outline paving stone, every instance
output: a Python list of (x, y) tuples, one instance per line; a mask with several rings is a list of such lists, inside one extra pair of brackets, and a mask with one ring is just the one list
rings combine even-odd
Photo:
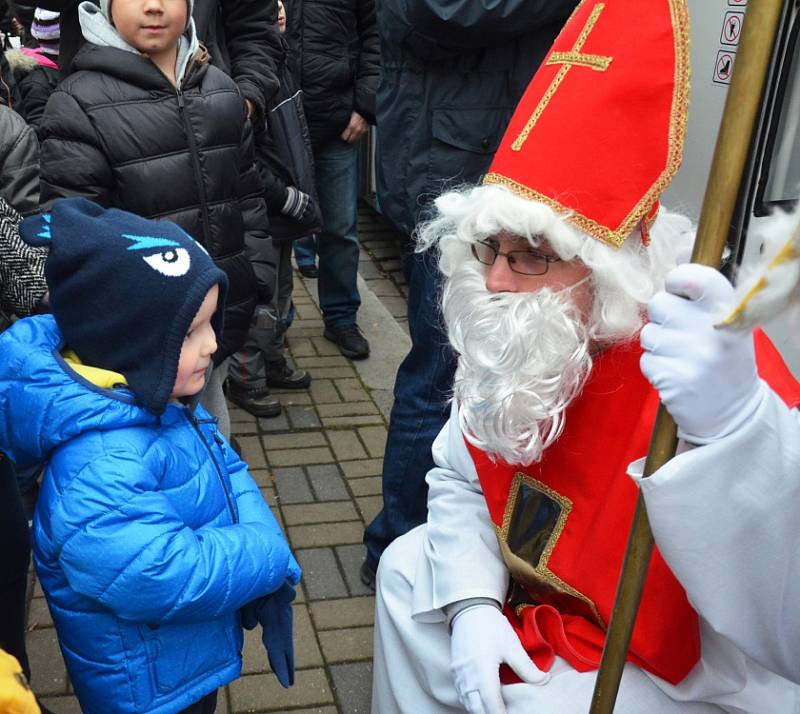
[(271, 472), (267, 469), (251, 469), (249, 471), (251, 475), (259, 486), (264, 487), (268, 487), (273, 484)]
[(339, 379), (335, 381), (335, 385), (344, 400), (350, 402), (355, 402), (366, 401), (370, 399), (370, 394), (364, 388), (359, 379)]
[(310, 392), (315, 404), (336, 403), (340, 403), (342, 399), (332, 380), (328, 380), (314, 379), (310, 386)]
[(382, 457), (385, 450), (387, 431), (385, 427), (381, 426), (359, 428), (359, 434), (370, 455), (374, 457)]
[(242, 409), (235, 406), (230, 402), (228, 402), (230, 420), (232, 424), (238, 424), (247, 422), (251, 423), (255, 423), (256, 419), (257, 418)]
[(333, 549), (326, 547), (298, 550), (295, 555), (303, 570), (303, 584), (310, 600), (320, 600), (347, 597), (348, 591), (336, 558)]
[(383, 498), (379, 495), (374, 495), (372, 496), (368, 496), (356, 498), (359, 510), (365, 522), (369, 524), (383, 507)]
[(372, 256), (382, 262), (386, 259), (397, 259), (399, 256), (399, 252), (396, 245), (382, 244), (376, 244), (374, 243), (368, 248)]
[(346, 627), (369, 626), (374, 625), (374, 618), (375, 600), (374, 596), (367, 596), (336, 600), (318, 601), (310, 604), (310, 610), (315, 626), (320, 630), (331, 629), (335, 630)]
[(351, 501), (338, 501), (340, 502), (310, 503), (295, 505), (286, 505), (283, 509), (284, 521), (290, 526), (318, 523), (336, 523), (344, 521), (357, 520), (358, 514), (354, 505)]
[(379, 279), (370, 281), (368, 285), (375, 295), (381, 298), (388, 296), (391, 297), (395, 297), (400, 294), (396, 285), (388, 278)]
[(402, 270), (397, 270), (387, 271), (390, 273), (390, 277), (394, 283), (400, 286), (406, 284), (405, 276)]
[[(42, 697), (41, 702), (54, 714), (82, 714), (81, 708), (76, 697), (72, 696), (66, 696), (62, 697)], [(37, 695), (42, 693), (37, 691)], [(226, 711), (220, 710), (217, 711)]]
[(371, 477), (356, 479), (349, 480), (350, 489), (355, 497), (362, 496), (381, 495), (382, 491), (382, 478), (377, 477)]
[(310, 502), (314, 500), (314, 497), (303, 469), (299, 467), (277, 468), (274, 473), (277, 487), (277, 492), (279, 499), (282, 504), (288, 504)]
[(285, 411), (293, 429), (311, 429), (318, 428), (322, 425), (314, 409), (309, 407), (304, 407), (295, 406), (291, 407), (287, 407)]
[(315, 311), (314, 315), (308, 318), (296, 319), (293, 323), (292, 327), (299, 332), (305, 329), (313, 328), (321, 330), (324, 326), (323, 321), (319, 312)]
[(325, 659), (328, 663), (368, 659), (372, 658), (373, 627), (368, 627), (332, 630), (320, 632), (319, 637)]
[(407, 317), (408, 310), (406, 299), (400, 296), (394, 297), (384, 297), (380, 299), (386, 309), (390, 312), (393, 317)]
[(257, 423), (260, 430), (267, 433), (276, 432), (288, 431), (290, 427), (285, 408), (277, 417), (263, 418), (258, 419)]
[(313, 303), (305, 304), (301, 303), (299, 304), (295, 304), (296, 315), (298, 319), (302, 320), (311, 319), (318, 319), (320, 314), (319, 311)]
[(311, 340), (317, 352), (321, 356), (331, 356), (335, 355), (339, 357), (340, 353), (336, 344), (322, 337), (322, 331), (321, 329), (317, 336), (312, 336)]
[[(371, 662), (359, 662), (345, 664), (333, 665), (330, 669), (340, 714), (369, 714), (371, 706), (372, 672)], [(419, 714), (429, 714), (424, 711)]]
[(383, 458), (370, 459), (357, 461), (343, 462), (339, 464), (346, 478), (351, 479), (369, 476), (380, 476), (382, 472)]
[(394, 398), (393, 391), (389, 389), (373, 389), (370, 393), (370, 397), (377, 407), (380, 413), (387, 423), (390, 422), (390, 417), (394, 402)]
[(401, 262), (398, 257), (398, 259), (392, 259), (381, 261), (381, 266), (382, 270), (389, 273), (398, 272), (402, 272), (402, 266)]
[[(312, 342), (309, 338), (296, 338), (292, 337), (290, 351), (295, 358), (315, 356), (317, 354)], [(291, 334), (291, 330), (290, 328), (289, 334)]]
[(277, 434), (264, 437), (264, 443), (269, 451), (289, 449), (305, 449), (309, 447), (317, 447), (328, 446), (324, 434), (321, 432), (306, 431), (301, 433)]
[(373, 591), (361, 582), (359, 575), (360, 568), (366, 556), (366, 549), (362, 542), (355, 545), (345, 545), (336, 547), (335, 551), (340, 561), (346, 582), (350, 591), (351, 595), (372, 595)]
[(27, 622), (29, 630), (40, 629), (53, 626), (52, 618), (44, 598), (33, 598), (30, 603)]
[(306, 471), (317, 500), (322, 501), (344, 500), (350, 497), (347, 488), (338, 468), (335, 464), (321, 464), (306, 467)]
[(289, 536), (294, 548), (307, 548), (352, 543), (358, 543), (362, 540), (364, 527), (362, 521), (354, 521), (342, 523), (333, 523), (296, 526), (289, 528)]
[(284, 408), (297, 405), (302, 406), (308, 406), (312, 404), (312, 400), (310, 394), (304, 390), (283, 390), (271, 389), (272, 393), (277, 397), (280, 403)]
[(247, 712), (283, 712), (296, 707), (333, 703), (333, 696), (324, 669), (299, 670), (295, 671), (295, 685), (289, 689), (284, 689), (272, 674), (257, 674), (245, 676), (230, 684), (230, 695), (233, 714), (243, 714)]
[(317, 343), (314, 340), (322, 334), (323, 328), (321, 323), (318, 325), (300, 325), (294, 326), (292, 332), (294, 337), (307, 338), (311, 339), (315, 349), (318, 351)]
[(324, 706), (326, 707), (305, 708), (292, 710), (291, 714), (338, 714), (338, 709), (334, 706)]
[(317, 411), (321, 418), (330, 417), (344, 416), (365, 415), (374, 414), (378, 412), (377, 408), (372, 401), (359, 402), (336, 404), (318, 404)]
[(267, 468), (267, 465), (260, 437), (243, 436), (238, 438), (239, 443), (242, 451), (242, 457), (251, 469)]
[(384, 424), (384, 418), (376, 409), (376, 414), (335, 417), (326, 417), (322, 419), (322, 426), (326, 428), (347, 428), (374, 425), (380, 425)]
[(41, 582), (34, 575), (33, 590), (33, 598), (44, 598), (44, 593), (41, 586)]
[(327, 367), (325, 368), (319, 368), (314, 371), (316, 377), (322, 379), (322, 378), (329, 379), (352, 378), (356, 375), (352, 367)]
[(287, 450), (279, 450), (275, 451), (270, 449), (266, 452), (270, 463), (273, 467), (290, 466), (321, 463), (329, 463), (335, 460), (328, 447), (318, 447), (316, 448), (302, 448)]
[(230, 711), (229, 706), (229, 700), (228, 687), (222, 687), (218, 692), (218, 696), (216, 712), (219, 714), (226, 714)]
[(299, 366), (305, 369), (312, 369), (322, 367), (330, 367), (347, 366), (350, 364), (348, 359), (340, 354), (335, 355), (321, 356), (311, 356), (298, 358), (297, 362)]
[(374, 263), (365, 261), (359, 264), (359, 273), (363, 279), (368, 281), (372, 279), (376, 279), (385, 277), (385, 273)]
[(32, 674), (31, 683), (34, 689), (38, 694), (45, 695), (67, 694), (67, 673), (58, 644), (55, 628), (43, 628), (26, 633), (26, 645)]
[(259, 489), (262, 496), (267, 504), (273, 509), (277, 507), (277, 501), (275, 492), (272, 487), (263, 487)]
[(356, 433), (348, 430), (327, 430), (326, 435), (337, 460), (352, 460), (364, 458), (368, 456)]

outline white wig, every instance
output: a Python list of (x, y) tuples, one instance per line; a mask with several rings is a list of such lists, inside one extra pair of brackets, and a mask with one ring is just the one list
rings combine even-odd
[[(510, 463), (527, 465), (540, 459), (543, 452), (563, 432), (565, 410), (584, 385), (592, 366), (591, 346), (630, 340), (642, 326), (645, 303), (662, 287), (666, 273), (675, 265), (678, 252), (685, 252), (693, 237), (688, 219), (663, 212), (651, 231), (651, 244), (644, 248), (639, 236), (631, 236), (619, 250), (582, 234), (546, 205), (519, 197), (501, 186), (485, 186), (446, 193), (435, 202), (438, 214), (418, 231), (418, 250), (439, 249), (439, 265), (445, 277), (442, 307), (450, 342), (460, 358), (452, 391), (459, 404), (459, 420), (463, 433), (477, 447)], [(589, 267), (595, 298), (587, 321), (579, 314), (569, 295), (570, 287), (559, 290), (545, 288), (532, 293), (491, 293), (485, 288), (487, 268), (471, 256), (472, 243), (503, 233), (518, 237), (537, 247), (546, 241), (562, 260), (580, 260)]]
[(597, 341), (621, 341), (633, 337), (642, 326), (644, 305), (663, 285), (665, 276), (676, 264), (677, 256), (688, 254), (694, 239), (693, 228), (688, 218), (661, 208), (650, 233), (649, 245), (644, 247), (637, 231), (618, 249), (585, 235), (547, 205), (520, 197), (502, 186), (485, 185), (448, 192), (435, 200), (436, 217), (418, 227), (417, 251), (438, 248), (440, 270), (448, 278), (463, 260), (473, 260), (470, 244), (503, 233), (526, 239), (533, 248), (546, 241), (562, 260), (580, 259), (591, 271), (595, 294), (593, 312), (589, 320), (589, 337)]

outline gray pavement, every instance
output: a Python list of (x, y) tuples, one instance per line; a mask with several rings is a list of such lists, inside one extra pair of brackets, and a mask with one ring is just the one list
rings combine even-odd
[[(217, 708), (219, 714), (254, 712), (292, 712), (296, 714), (365, 714), (370, 708), (371, 670), (374, 596), (359, 580), (358, 571), (364, 556), (363, 530), (382, 505), (380, 475), (396, 369), (409, 347), (405, 305), (405, 285), (400, 267), (397, 237), (366, 205), (360, 210), (359, 227), (362, 244), (359, 285), (363, 301), (358, 320), (372, 346), (371, 358), (355, 363), (341, 356), (335, 346), (322, 337), (323, 326), (317, 302), (316, 281), (295, 277), (296, 319), (288, 334), (290, 355), (296, 365), (312, 372), (310, 390), (276, 392), (285, 408), (280, 418), (258, 419), (237, 408), (231, 408), (232, 429), (262, 493), (280, 521), (305, 572), (295, 605), (296, 678), (294, 687), (284, 691), (271, 673), (258, 631), (245, 633), (243, 677), (223, 689)], [(71, 689), (42, 591), (33, 572), (27, 638), (33, 674), (32, 685), (46, 706), (58, 714), (73, 714), (81, 711)]]

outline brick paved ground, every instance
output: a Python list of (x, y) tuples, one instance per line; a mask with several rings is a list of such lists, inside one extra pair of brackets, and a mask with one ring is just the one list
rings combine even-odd
[[(296, 714), (362, 714), (369, 712), (374, 598), (357, 577), (363, 555), (362, 530), (381, 506), (380, 474), (395, 371), (409, 345), (405, 331), (405, 291), (394, 234), (365, 206), (359, 220), (362, 244), (360, 268), (362, 305), (358, 320), (373, 345), (371, 358), (355, 364), (340, 355), (336, 347), (322, 337), (323, 328), (316, 300), (316, 281), (296, 278), (294, 297), (298, 315), (289, 333), (290, 354), (296, 365), (309, 370), (314, 377), (309, 391), (278, 393), (285, 410), (278, 419), (256, 419), (240, 409), (231, 408), (232, 428), (263, 494), (282, 524), (305, 572), (295, 607), (296, 680), (293, 689), (283, 690), (270, 672), (258, 631), (246, 633), (243, 676), (224, 690), (216, 711), (221, 714), (252, 712), (292, 712)], [(58, 714), (81, 712), (68, 681), (44, 597), (35, 577), (30, 600), (28, 644), (35, 688), (45, 704)]]

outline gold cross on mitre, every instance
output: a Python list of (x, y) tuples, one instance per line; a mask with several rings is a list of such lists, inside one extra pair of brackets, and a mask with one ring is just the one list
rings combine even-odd
[(593, 9), (585, 25), (571, 50), (567, 52), (553, 52), (547, 60), (546, 65), (561, 65), (560, 69), (545, 92), (525, 126), (510, 147), (514, 151), (520, 151), (529, 134), (538, 121), (545, 108), (550, 101), (569, 71), (574, 66), (580, 66), (603, 72), (607, 69), (613, 58), (606, 56), (582, 53), (581, 50), (605, 6), (603, 3), (598, 3)]

